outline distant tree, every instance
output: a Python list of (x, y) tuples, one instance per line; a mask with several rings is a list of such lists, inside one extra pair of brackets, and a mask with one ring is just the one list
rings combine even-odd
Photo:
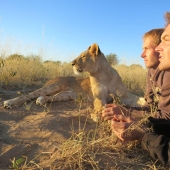
[(111, 54), (106, 55), (106, 58), (110, 65), (117, 65), (119, 62), (117, 55), (115, 54), (109, 53)]
[(59, 66), (63, 63), (60, 61), (55, 61), (54, 63), (58, 65)]
[(50, 62), (50, 60), (46, 60), (42, 63), (46, 63)]
[(118, 67), (124, 70), (129, 68), (130, 67), (124, 64), (120, 64)]
[(62, 64), (62, 62), (60, 61), (55, 61), (47, 60), (43, 62), (46, 63), (52, 63), (58, 65), (58, 66)]
[(129, 66), (131, 67), (130, 68), (134, 69), (139, 68), (144, 68), (139, 64), (133, 64)]
[(39, 55), (31, 54), (33, 55), (28, 55), (26, 58), (27, 60), (34, 61), (42, 63), (42, 59)]
[(9, 55), (6, 59), (7, 60), (14, 60), (12, 59), (18, 60), (22, 60), (26, 58), (22, 55), (18, 54), (11, 54), (13, 55)]

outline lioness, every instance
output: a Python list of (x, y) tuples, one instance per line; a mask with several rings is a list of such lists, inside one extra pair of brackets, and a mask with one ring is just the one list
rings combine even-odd
[(87, 50), (83, 52), (74, 60), (72, 62), (73, 69), (75, 74), (79, 74), (83, 72), (88, 72), (90, 75), (90, 79), (91, 89), (93, 96), (94, 100), (93, 105), (94, 103), (94, 114), (92, 115), (93, 119), (96, 119), (97, 115), (102, 112), (101, 111), (103, 106), (110, 101), (111, 97), (109, 94), (113, 94), (115, 96), (119, 97), (119, 98), (125, 105), (134, 106), (140, 106), (144, 105), (145, 101), (143, 97), (139, 97), (130, 93), (122, 81), (122, 80), (118, 73), (115, 69), (111, 67), (104, 55), (97, 44), (92, 44)]
[(47, 102), (62, 101), (66, 101), (74, 99), (78, 93), (82, 93), (91, 96), (91, 91), (94, 99), (93, 106), (94, 104), (94, 114), (92, 114), (93, 120), (96, 120), (98, 116), (101, 112), (102, 107), (111, 100), (111, 96), (108, 94), (113, 94), (114, 96), (118, 96), (122, 102), (127, 105), (136, 106), (140, 106), (144, 104), (144, 98), (139, 97), (134, 95), (129, 92), (123, 83), (121, 78), (115, 69), (110, 66), (104, 55), (100, 50), (99, 46), (96, 44), (92, 44), (88, 49), (80, 54), (76, 59), (71, 62), (73, 69), (76, 74), (83, 72), (88, 72), (91, 76), (88, 78), (62, 77), (50, 80), (41, 88), (28, 94), (29, 95), (20, 96), (16, 98), (4, 101), (4, 108), (11, 108), (22, 104), (38, 97), (36, 101), (36, 105), (42, 105)]

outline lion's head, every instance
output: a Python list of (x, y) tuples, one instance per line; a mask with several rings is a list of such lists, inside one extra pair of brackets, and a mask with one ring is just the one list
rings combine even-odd
[(75, 74), (80, 74), (78, 73), (85, 72), (94, 73), (99, 69), (100, 65), (98, 63), (100, 62), (98, 62), (102, 56), (104, 56), (102, 52), (101, 52), (99, 47), (96, 43), (94, 44), (93, 44), (85, 51), (80, 54), (76, 59), (71, 62)]

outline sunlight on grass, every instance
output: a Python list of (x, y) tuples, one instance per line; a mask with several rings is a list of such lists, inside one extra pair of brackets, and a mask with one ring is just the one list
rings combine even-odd
[[(83, 170), (92, 169), (97, 170), (104, 169), (108, 170), (143, 169), (158, 170), (162, 168), (157, 162), (152, 162), (149, 158), (149, 154), (143, 151), (141, 147), (137, 141), (125, 143), (120, 142), (111, 132), (109, 122), (102, 122), (100, 125), (93, 122), (89, 117), (90, 111), (87, 109), (86, 113), (82, 112), (82, 107), (89, 108), (88, 101), (83, 98), (84, 97), (80, 95), (75, 102), (77, 104), (77, 108), (79, 112), (79, 126), (78, 130), (75, 130), (74, 125), (74, 121), (72, 122), (71, 131), (72, 136), (52, 153), (43, 152), (38, 155), (46, 154), (50, 154), (50, 159), (40, 163), (36, 162), (37, 157), (28, 162), (26, 157), (11, 160), (13, 169), (43, 169), (43, 167), (47, 167), (51, 170), (58, 169), (68, 170), (72, 169)], [(60, 76), (67, 76), (74, 75), (70, 63), (58, 63), (50, 61), (46, 62), (42, 61), (41, 57), (36, 56), (32, 56), (25, 58), (9, 58), (7, 59), (1, 56), (0, 61), (0, 87), (3, 89), (8, 89), (12, 90), (35, 86), (37, 88), (41, 86), (48, 80)], [(147, 70), (139, 66), (132, 66), (118, 65), (113, 67), (117, 70), (125, 84), (132, 93), (143, 96), (145, 91), (145, 83)], [(26, 104), (25, 106), (26, 110), (31, 110), (32, 104)], [(81, 118), (86, 114), (86, 120), (82, 123)], [(51, 106), (45, 108), (46, 112), (50, 112)], [(93, 128), (88, 129), (86, 124), (90, 124)], [(87, 73), (81, 76), (88, 76)], [(132, 128), (138, 128), (137, 126)]]

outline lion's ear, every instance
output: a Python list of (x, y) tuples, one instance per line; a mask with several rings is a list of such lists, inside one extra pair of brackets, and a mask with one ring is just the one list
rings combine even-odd
[(91, 45), (88, 49), (91, 55), (96, 56), (100, 53), (100, 49), (98, 45), (95, 43)]

